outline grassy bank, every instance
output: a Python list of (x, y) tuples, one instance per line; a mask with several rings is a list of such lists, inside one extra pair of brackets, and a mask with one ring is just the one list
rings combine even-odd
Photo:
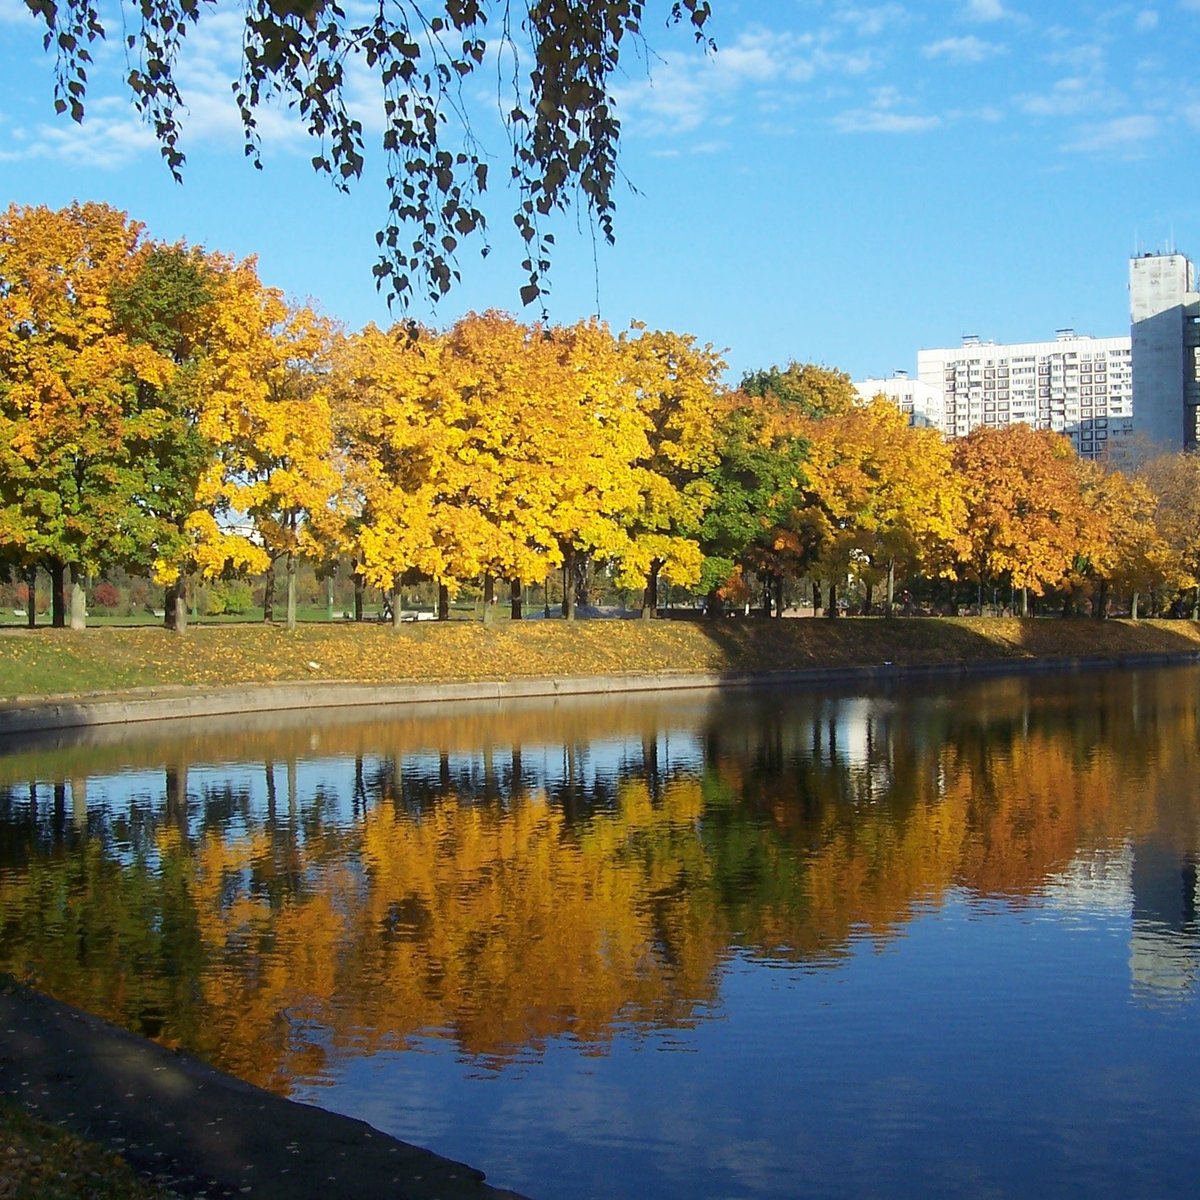
[(122, 1158), (57, 1126), (35, 1119), (16, 1105), (0, 1101), (0, 1196), (13, 1200), (171, 1200), (177, 1194), (137, 1175)]
[(197, 627), (180, 637), (158, 628), (9, 631), (0, 634), (0, 699), (150, 688), (211, 688), (247, 683), (326, 680), (382, 683), (676, 672), (756, 672), (881, 664), (937, 664), (1054, 657), (1105, 657), (1200, 652), (1200, 624), (1184, 621), (1112, 621), (987, 618), (836, 619), (692, 621), (524, 621), (485, 625), (463, 621), (410, 624), (398, 630), (376, 624), (305, 624), (294, 630), (260, 624)]

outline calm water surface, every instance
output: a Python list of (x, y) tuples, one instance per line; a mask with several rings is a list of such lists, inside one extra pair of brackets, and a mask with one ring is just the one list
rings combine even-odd
[(491, 1181), (537, 1197), (1158, 1197), (1193, 1193), (1200, 1154), (1200, 1021), (1196, 862), (1200, 832), (1200, 671), (1187, 669), (900, 688), (868, 694), (733, 693), (624, 701), (489, 706), (230, 724), (195, 723), (0, 746), (0, 965), (48, 991), (281, 1092), (340, 1111), (484, 1169)]

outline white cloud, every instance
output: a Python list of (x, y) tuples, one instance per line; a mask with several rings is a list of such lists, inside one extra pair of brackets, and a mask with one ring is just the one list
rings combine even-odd
[(967, 0), (963, 14), (966, 19), (979, 22), (992, 22), (1002, 20), (1013, 15), (1004, 5), (1001, 0)]
[(103, 169), (118, 169), (147, 154), (156, 152), (157, 144), (151, 131), (135, 119), (128, 117), (89, 116), (82, 126), (66, 120), (57, 125), (40, 125), (32, 130), (21, 128), (13, 129), (0, 150), (0, 161), (20, 161), (32, 159), (47, 159), (81, 167), (93, 167)]
[(981, 62), (988, 58), (1005, 52), (1005, 47), (992, 43), (988, 43), (972, 35), (963, 37), (948, 37), (922, 47), (922, 54), (928, 58), (944, 58), (949, 62), (961, 64), (973, 64)]
[(1098, 89), (1091, 78), (1077, 76), (1062, 79), (1055, 83), (1050, 91), (1038, 94), (1026, 94), (1018, 98), (1018, 106), (1028, 115), (1042, 117), (1074, 116), (1101, 107), (1108, 107), (1110, 101), (1102, 89)]
[(894, 87), (885, 87), (874, 90), (869, 106), (843, 112), (833, 119), (833, 128), (840, 133), (865, 133), (910, 134), (926, 132), (941, 125), (941, 118), (935, 115), (921, 115), (900, 111), (905, 101)]
[(861, 37), (876, 37), (889, 28), (906, 23), (909, 18), (906, 9), (899, 3), (887, 3), (879, 5), (863, 7), (853, 6), (838, 9), (833, 18), (840, 23), (851, 26), (854, 32)]
[(1158, 133), (1159, 123), (1156, 117), (1149, 115), (1130, 115), (1082, 127), (1078, 137), (1063, 146), (1066, 151), (1128, 158), (1141, 157), (1151, 149), (1151, 143)]
[(1134, 27), (1137, 32), (1146, 32), (1151, 31), (1157, 28), (1159, 24), (1159, 15), (1157, 11), (1148, 9), (1138, 13), (1135, 19)]
[(778, 109), (789, 90), (808, 84), (819, 77), (842, 79), (861, 77), (875, 69), (878, 59), (870, 48), (840, 49), (821, 35), (750, 29), (709, 57), (692, 54), (667, 59), (656, 64), (646, 78), (614, 88), (618, 112), (629, 130), (651, 137), (678, 134), (733, 121), (735, 105), (746, 95), (755, 106)]
[[(27, 7), (19, 0), (0, 0), (0, 24), (23, 24), (36, 20)], [(38, 20), (38, 24), (44, 31), (44, 25)]]

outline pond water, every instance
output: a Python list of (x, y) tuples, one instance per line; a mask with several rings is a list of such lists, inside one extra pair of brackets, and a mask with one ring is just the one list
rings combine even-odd
[(1200, 1152), (1200, 934), (1196, 869), (1200, 835), (1200, 671), (1183, 669), (912, 685), (862, 693), (751, 691), (393, 711), (104, 731), (0, 745), (0, 966), (58, 996), (283, 1093), (333, 1109), (486, 1170), (490, 1181), (536, 1197), (1156, 1197), (1191, 1193)]

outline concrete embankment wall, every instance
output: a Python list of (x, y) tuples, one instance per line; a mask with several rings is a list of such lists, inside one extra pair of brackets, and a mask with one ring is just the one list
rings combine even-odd
[(1012, 659), (928, 664), (881, 664), (762, 673), (720, 673), (599, 676), (384, 685), (336, 682), (239, 686), (206, 691), (158, 690), (125, 693), (21, 698), (0, 703), (0, 737), (51, 730), (163, 720), (320, 709), (454, 703), (554, 697), (622, 695), (649, 692), (776, 686), (793, 687), (845, 686), (908, 678), (1074, 672), (1200, 663), (1200, 653), (1165, 653), (1118, 657)]

